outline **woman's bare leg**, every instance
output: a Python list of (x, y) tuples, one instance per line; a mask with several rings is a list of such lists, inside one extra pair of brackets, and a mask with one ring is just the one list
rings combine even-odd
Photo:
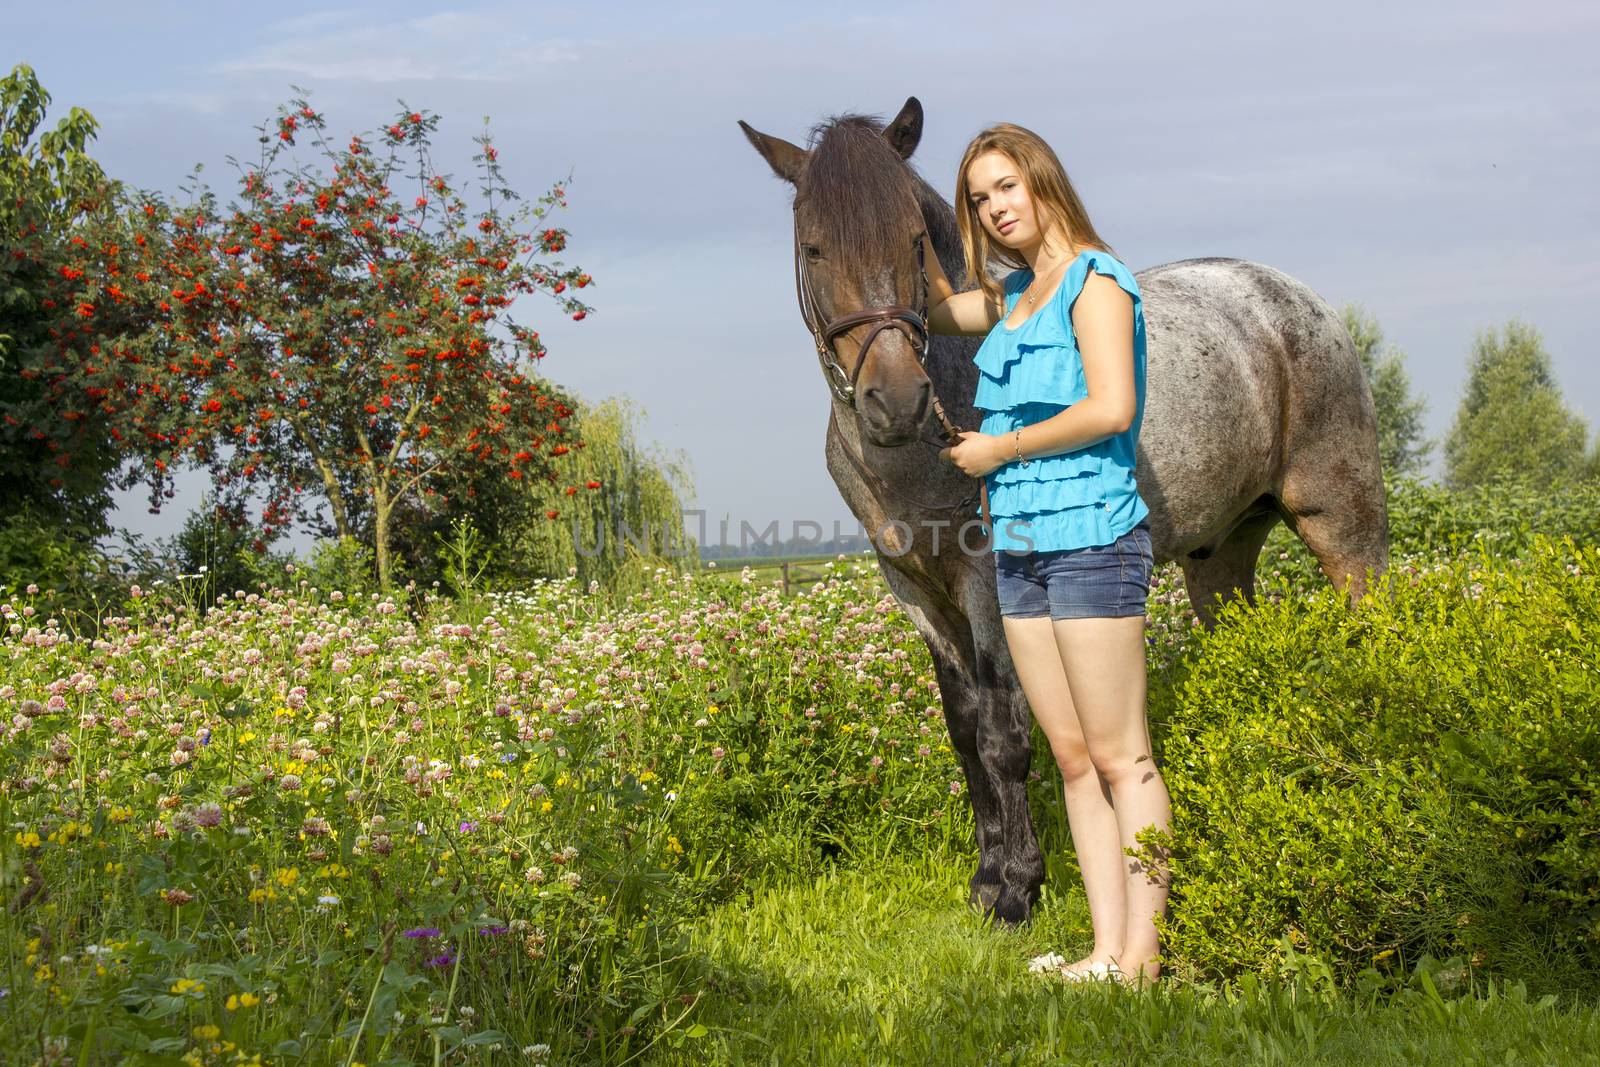
[(1095, 939), (1089, 955), (1067, 967), (1071, 971), (1093, 962), (1107, 963), (1123, 955), (1126, 928), (1125, 883), (1120, 831), (1111, 796), (1090, 759), (1050, 618), (1024, 619), (1003, 617), (1003, 624), (1017, 676), (1061, 772), (1070, 832), (1082, 875)]
[(1145, 618), (1139, 617), (1056, 620), (1053, 624), (1056, 643), (1088, 759), (1108, 788), (1117, 834), (1098, 834), (1080, 844), (1073, 829), (1081, 863), (1087, 872), (1091, 864), (1084, 854), (1086, 844), (1101, 850), (1092, 865), (1114, 864), (1122, 875), (1125, 906), (1118, 964), (1125, 974), (1136, 980), (1141, 970), (1150, 980), (1160, 976), (1159, 937), (1152, 919), (1165, 912), (1169, 875), (1163, 863), (1150, 870), (1123, 851), (1140, 848), (1135, 835), (1151, 826), (1166, 830), (1171, 819), (1168, 792), (1152, 757), (1146, 714)]

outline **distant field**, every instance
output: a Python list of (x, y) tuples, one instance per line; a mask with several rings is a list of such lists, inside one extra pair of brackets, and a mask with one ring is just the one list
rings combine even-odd
[(755, 581), (762, 584), (782, 584), (784, 565), (788, 564), (790, 582), (786, 595), (793, 595), (797, 590), (809, 588), (818, 581), (825, 581), (828, 573), (824, 568), (829, 564), (837, 564), (834, 573), (837, 577), (849, 573), (851, 568), (861, 568), (862, 573), (876, 573), (876, 566), (871, 555), (862, 553), (846, 554), (732, 558), (701, 561), (701, 572), (712, 574), (739, 574), (748, 567)]

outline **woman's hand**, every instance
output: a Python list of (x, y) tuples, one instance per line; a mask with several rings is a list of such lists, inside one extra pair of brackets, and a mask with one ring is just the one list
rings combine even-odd
[(951, 462), (969, 476), (981, 477), (1005, 464), (1008, 460), (1004, 451), (1004, 438), (973, 431), (961, 431), (959, 443), (940, 450), (939, 458)]

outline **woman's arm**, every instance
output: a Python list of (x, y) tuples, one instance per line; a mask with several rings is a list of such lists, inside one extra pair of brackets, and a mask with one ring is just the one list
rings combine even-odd
[(1091, 271), (1071, 310), (1072, 323), (1084, 372), (1087, 396), (1051, 418), (1022, 428), (1020, 442), (1022, 456), (1031, 459), (1077, 450), (1123, 432), (1131, 426), (1138, 408), (1133, 369), (1133, 300), (1114, 279)]
[(1004, 307), (991, 300), (981, 288), (963, 293), (955, 293), (944, 272), (931, 242), (924, 236), (924, 267), (929, 283), (928, 330), (934, 334), (985, 335), (999, 320)]
[(962, 432), (960, 443), (942, 450), (940, 455), (970, 476), (979, 477), (1018, 458), (1034, 459), (1082, 448), (1128, 430), (1138, 409), (1133, 369), (1133, 339), (1134, 323), (1132, 298), (1111, 278), (1091, 272), (1072, 307), (1072, 323), (1082, 361), (1088, 396), (1052, 417), (1010, 433), (991, 435), (975, 431)]

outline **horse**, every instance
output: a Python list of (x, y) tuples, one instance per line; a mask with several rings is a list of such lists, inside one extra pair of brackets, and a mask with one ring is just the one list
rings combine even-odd
[[(1012, 665), (999, 613), (988, 527), (974, 516), (982, 485), (939, 456), (957, 426), (975, 430), (976, 338), (927, 335), (921, 237), (925, 232), (947, 276), (957, 284), (967, 275), (953, 209), (909, 164), (924, 127), (922, 105), (912, 96), (890, 122), (859, 114), (838, 115), (813, 127), (806, 149), (738, 123), (775, 175), (793, 186), (796, 292), (832, 397), (823, 458), (841, 496), (869, 534), (882, 576), (929, 648), (952, 743), (964, 772), (975, 824), (979, 862), (969, 882), (968, 902), (1007, 926), (1024, 922), (1036, 902), (1044, 868), (1025, 793), (1031, 758), (1031, 713)], [(1137, 271), (1146, 320), (1147, 388), (1136, 470), (1157, 564), (1179, 561), (1191, 606), (1209, 630), (1221, 605), (1240, 596), (1253, 602), (1255, 563), (1271, 527), (1283, 520), (1314, 555), (1323, 571), (1354, 603), (1388, 563), (1387, 523), (1374, 405), (1363, 369), (1341, 317), (1308, 286), (1269, 266), (1237, 259), (1203, 257)], [(930, 430), (930, 411), (945, 431)]]

